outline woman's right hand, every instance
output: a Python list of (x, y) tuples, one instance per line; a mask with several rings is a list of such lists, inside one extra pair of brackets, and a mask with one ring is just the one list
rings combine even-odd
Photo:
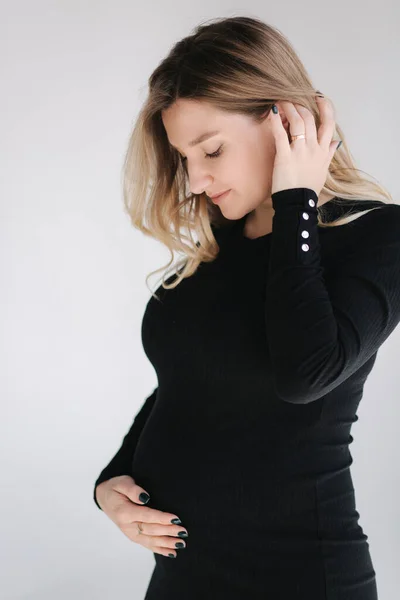
[[(140, 493), (147, 492), (143, 488), (136, 484), (134, 479), (126, 474), (112, 478), (97, 485), (95, 492), (97, 501), (103, 511), (119, 528), (130, 540), (141, 545), (155, 553), (176, 558), (177, 554), (175, 543), (180, 543), (179, 549), (187, 546), (182, 537), (187, 537), (188, 533), (185, 528), (180, 525), (172, 524), (171, 520), (180, 518), (173, 514), (157, 510), (143, 505), (139, 497)], [(141, 523), (142, 533), (138, 532), (137, 523)], [(180, 537), (178, 532), (183, 532), (187, 535)]]

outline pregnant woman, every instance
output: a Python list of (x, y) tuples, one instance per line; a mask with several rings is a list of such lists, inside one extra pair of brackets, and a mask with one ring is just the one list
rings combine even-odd
[(155, 565), (144, 600), (377, 600), (376, 576), (366, 535), (359, 521), (351, 472), (350, 434), (367, 379), (381, 346), (400, 322), (400, 208), (383, 187), (368, 180), (356, 169), (330, 100), (318, 94), (294, 49), (279, 31), (253, 18), (233, 17), (198, 27), (194, 34), (177, 43), (149, 78), (149, 95), (135, 125), (126, 155), (124, 199), (134, 227), (184, 255), (176, 270), (160, 286), (147, 303), (142, 322), (142, 345), (156, 372), (158, 385), (142, 406), (115, 456), (99, 475), (94, 488), (94, 500), (131, 540), (154, 552)]

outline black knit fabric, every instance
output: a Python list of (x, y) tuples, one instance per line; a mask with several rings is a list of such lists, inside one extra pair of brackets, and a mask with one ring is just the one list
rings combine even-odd
[(336, 197), (319, 208), (327, 220), (375, 208), (344, 225), (326, 229), (317, 225), (317, 195), (309, 188), (294, 188), (273, 193), (273, 232), (252, 240), (242, 235), (246, 216), (222, 227), (212, 226), (220, 249), (216, 261), (201, 264), (197, 272), (173, 289), (157, 288), (160, 302), (151, 296), (142, 320), (142, 345), (157, 374), (158, 386), (144, 403), (116, 456), (99, 476), (95, 485), (115, 475), (130, 474), (152, 496), (147, 506), (178, 515), (189, 532), (186, 549), (179, 550), (176, 560), (154, 552), (155, 565), (144, 600), (377, 600), (377, 584), (367, 536), (360, 523), (350, 469), (352, 458), (349, 448), (366, 379), (374, 365), (378, 349), (400, 322), (400, 205), (373, 201), (350, 201)]

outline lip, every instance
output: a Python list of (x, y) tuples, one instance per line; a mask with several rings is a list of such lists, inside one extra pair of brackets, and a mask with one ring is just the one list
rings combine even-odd
[(226, 191), (214, 196), (210, 196), (210, 197), (213, 201), (214, 202), (219, 200), (226, 196), (230, 191), (231, 190), (226, 190)]

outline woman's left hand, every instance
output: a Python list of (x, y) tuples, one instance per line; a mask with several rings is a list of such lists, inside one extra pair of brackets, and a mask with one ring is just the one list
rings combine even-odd
[(283, 110), (289, 122), (291, 136), (305, 133), (306, 138), (294, 140), (291, 144), (279, 113), (274, 115), (272, 109), (268, 115), (276, 146), (276, 152), (272, 177), (272, 185), (271, 194), (285, 189), (302, 187), (313, 189), (318, 196), (326, 181), (330, 164), (339, 141), (331, 141), (335, 131), (335, 118), (332, 104), (325, 99), (317, 96), (317, 100), (321, 117), (321, 124), (317, 133), (315, 120), (311, 112), (300, 104), (283, 101), (278, 103)]

